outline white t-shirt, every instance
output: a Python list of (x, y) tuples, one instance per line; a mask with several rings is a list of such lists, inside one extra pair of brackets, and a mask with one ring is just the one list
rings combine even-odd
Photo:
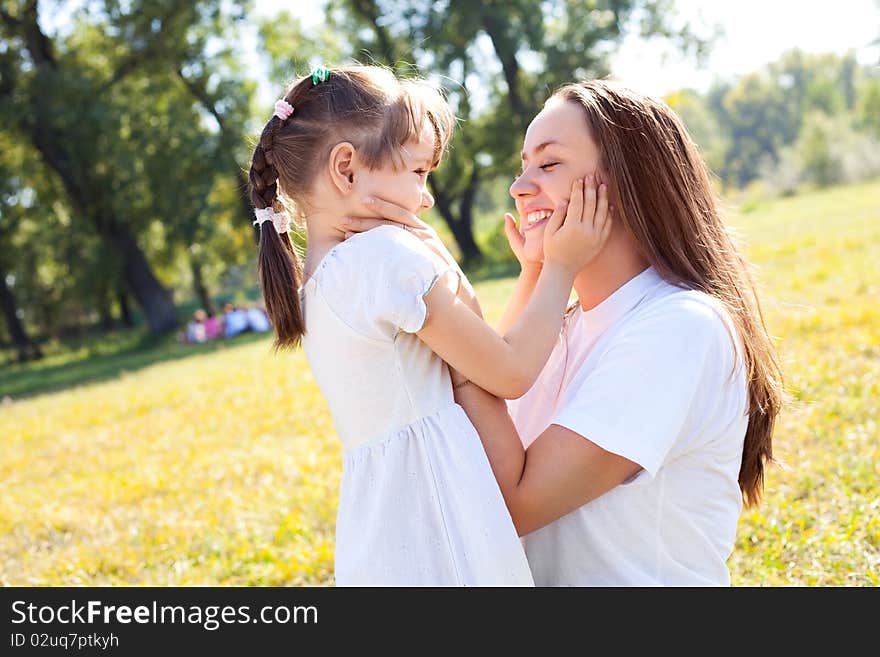
[(566, 322), (560, 340), (534, 386), (522, 397), (507, 404), (526, 447), (553, 423), (568, 428), (609, 451), (636, 462), (644, 469), (632, 479), (522, 539), (537, 586), (673, 586), (730, 585), (726, 561), (732, 552), (742, 501), (738, 477), (747, 422), (747, 381), (738, 338), (724, 306), (707, 294), (671, 286), (649, 267), (589, 312), (576, 309)]

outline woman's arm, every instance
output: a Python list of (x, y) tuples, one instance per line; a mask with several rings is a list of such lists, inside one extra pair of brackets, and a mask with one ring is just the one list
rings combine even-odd
[(455, 400), (462, 406), (481, 437), (488, 458), (518, 533), (522, 536), (536, 530), (565, 515), (614, 488), (639, 472), (641, 467), (632, 461), (603, 449), (585, 437), (559, 425), (551, 425), (525, 450), (503, 400), (470, 383), (458, 373), (453, 372)]

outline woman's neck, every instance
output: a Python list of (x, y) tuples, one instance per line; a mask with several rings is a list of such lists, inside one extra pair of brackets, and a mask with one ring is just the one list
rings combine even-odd
[(574, 281), (574, 288), (582, 310), (589, 310), (600, 304), (617, 290), (648, 267), (649, 263), (638, 251), (635, 240), (621, 231), (612, 235), (600, 253), (593, 261), (579, 272)]

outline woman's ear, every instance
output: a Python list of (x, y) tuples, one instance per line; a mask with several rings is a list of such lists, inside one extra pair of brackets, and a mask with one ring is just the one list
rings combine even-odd
[(347, 142), (342, 142), (333, 147), (329, 156), (328, 164), (331, 183), (341, 194), (346, 195), (352, 191), (354, 179), (355, 171), (358, 165), (358, 160), (357, 151), (351, 143)]

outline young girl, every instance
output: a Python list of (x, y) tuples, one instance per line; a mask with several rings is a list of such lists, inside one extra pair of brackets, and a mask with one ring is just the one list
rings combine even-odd
[[(609, 229), (605, 191), (573, 184), (570, 205), (534, 215), (545, 225), (545, 262), (534, 290), (517, 323), (502, 337), (483, 321), (469, 285), (447, 251), (398, 226), (386, 226), (346, 239), (346, 216), (364, 213), (378, 195), (416, 214), (434, 204), (425, 186), (429, 171), (438, 165), (452, 132), (453, 118), (442, 96), (420, 81), (400, 80), (380, 67), (355, 66), (318, 70), (292, 85), (265, 127), (253, 155), (250, 174), (251, 192), (260, 231), (260, 277), (267, 310), (281, 347), (294, 347), (302, 340), (309, 365), (327, 401), (345, 451), (336, 532), (335, 576), (337, 585), (532, 585), (532, 577), (519, 539), (475, 429), (454, 399), (448, 364), (481, 387), (507, 399), (520, 396), (531, 386), (553, 348), (575, 275), (598, 251)], [(288, 211), (305, 220), (308, 249), (302, 266), (288, 236)]]

